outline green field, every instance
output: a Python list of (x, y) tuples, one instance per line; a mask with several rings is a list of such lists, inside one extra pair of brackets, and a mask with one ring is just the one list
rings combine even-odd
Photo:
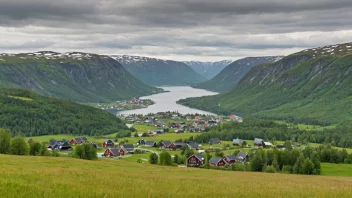
[(117, 160), (108, 160), (86, 161), (68, 158), (39, 157), (0, 155), (1, 170), (0, 175), (0, 197), (67, 197), (103, 197), (107, 198), (122, 197), (216, 197), (321, 197), (352, 197), (352, 178), (348, 177), (318, 176), (255, 173), (249, 172), (232, 172), (191, 168), (168, 167)]
[(352, 177), (352, 165), (350, 164), (343, 164), (325, 163), (321, 163), (322, 172), (321, 173), (322, 175), (333, 176), (347, 176)]

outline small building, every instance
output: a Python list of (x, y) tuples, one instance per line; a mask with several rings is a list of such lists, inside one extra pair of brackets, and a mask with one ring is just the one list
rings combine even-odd
[(113, 141), (109, 139), (106, 140), (102, 143), (102, 147), (113, 147), (114, 145)]
[(182, 147), (186, 144), (183, 142), (175, 142), (170, 145), (170, 150), (177, 150), (182, 149)]
[(77, 138), (72, 138), (70, 141), (71, 144), (81, 144), (85, 142), (87, 142), (87, 138), (85, 137), (79, 137)]
[(154, 130), (154, 133), (157, 134), (163, 134), (164, 132), (164, 130), (162, 129), (161, 129)]
[(255, 138), (253, 144), (256, 146), (263, 146), (264, 144), (264, 140), (259, 138)]
[(209, 162), (210, 165), (219, 167), (220, 166), (225, 166), (226, 164), (226, 163), (223, 158), (214, 157), (210, 159)]
[(236, 156), (234, 155), (225, 155), (223, 158), (224, 161), (228, 164), (235, 164), (236, 160)]
[(65, 150), (72, 150), (72, 148), (67, 141), (52, 141), (48, 144), (50, 145), (46, 148), (49, 150), (60, 150), (58, 151)]
[(145, 141), (145, 144), (143, 144), (147, 147), (157, 147), (157, 143), (154, 141)]
[(115, 157), (120, 156), (120, 148), (110, 148), (105, 150), (103, 155), (106, 157)]
[(192, 167), (199, 167), (203, 166), (205, 161), (204, 157), (201, 154), (197, 153), (199, 154), (194, 154), (190, 156), (187, 160), (187, 164), (185, 165)]
[(221, 142), (219, 138), (213, 138), (209, 140), (209, 144), (221, 144)]
[(166, 148), (170, 148), (170, 147), (172, 143), (173, 142), (167, 141), (163, 141), (163, 140), (159, 142), (158, 146), (161, 147)]
[(199, 144), (194, 142), (188, 142), (187, 145), (189, 148), (190, 149), (195, 150), (199, 150)]
[(269, 142), (263, 142), (263, 145), (262, 146), (266, 148), (269, 148), (273, 146), (273, 144)]
[(233, 139), (233, 145), (236, 146), (241, 146), (247, 143), (245, 142), (247, 141), (238, 138), (237, 139)]
[(92, 147), (97, 149), (98, 148), (97, 144), (96, 144), (93, 142), (91, 142)]
[(140, 145), (145, 145), (145, 140), (143, 138), (142, 140), (138, 140), (137, 144)]
[(235, 161), (238, 162), (242, 163), (250, 161), (249, 160), (249, 156), (248, 154), (243, 152), (239, 152), (236, 156)]
[(134, 145), (132, 144), (125, 144), (123, 145), (122, 145), (119, 152), (120, 152), (120, 155), (125, 155), (129, 153), (133, 153), (134, 151)]

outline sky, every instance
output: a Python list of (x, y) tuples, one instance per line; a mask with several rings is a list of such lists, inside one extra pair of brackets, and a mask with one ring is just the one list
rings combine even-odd
[(287, 55), (304, 49), (333, 44), (352, 42), (352, 0), (346, 0), (252, 0), (107, 0), (0, 0), (0, 53), (11, 53), (41, 51), (47, 50), (61, 52), (70, 52), (74, 51), (112, 55), (136, 55), (183, 61), (215, 61), (227, 59), (235, 60), (241, 58), (250, 56)]

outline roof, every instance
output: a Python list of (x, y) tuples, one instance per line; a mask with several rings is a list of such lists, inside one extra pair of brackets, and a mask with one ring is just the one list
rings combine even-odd
[(221, 162), (222, 158), (214, 157), (210, 159), (209, 162), (210, 163), (212, 163), (217, 164), (220, 160)]
[(267, 146), (272, 146), (272, 143), (268, 142), (264, 142), (264, 145)]
[(195, 149), (199, 148), (199, 144), (194, 142), (190, 142), (186, 144), (188, 145), (188, 146), (192, 148), (196, 148)]
[(120, 148), (111, 148), (107, 150), (111, 150), (109, 151), (114, 155), (119, 155), (119, 152)]
[(129, 152), (133, 152), (134, 150), (134, 145), (132, 144), (126, 144), (122, 145), (122, 147), (123, 149), (128, 151)]
[(254, 140), (254, 144), (258, 144), (262, 142), (263, 140), (264, 139), (256, 138)]
[(149, 145), (152, 146), (157, 143), (154, 141), (145, 141), (145, 145)]
[(243, 162), (249, 155), (248, 154), (243, 152), (239, 152), (236, 156), (236, 160)]
[(168, 147), (172, 144), (172, 142), (168, 141), (160, 141), (160, 144), (164, 144), (167, 148)]
[(201, 161), (205, 160), (203, 159), (205, 158), (201, 155), (203, 154), (197, 153), (199, 154), (195, 154), (193, 155)]
[(231, 161), (232, 160), (236, 160), (236, 156), (234, 155), (225, 155), (227, 156), (223, 156), (228, 160)]
[(174, 142), (173, 144), (176, 146), (184, 146), (186, 144), (183, 142)]
[(104, 140), (104, 142), (108, 142), (106, 143), (111, 142), (113, 141), (109, 139), (108, 139)]
[(233, 139), (233, 143), (238, 144), (242, 142), (244, 142), (244, 140), (237, 138), (238, 139)]
[(85, 137), (81, 137), (82, 140), (86, 141), (89, 140)]

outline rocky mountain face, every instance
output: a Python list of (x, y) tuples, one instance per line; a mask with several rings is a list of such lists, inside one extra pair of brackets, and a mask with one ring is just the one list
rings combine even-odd
[(352, 123), (352, 43), (343, 44), (327, 46), (305, 50), (285, 57), (282, 60), (272, 63), (265, 64), (254, 67), (241, 79), (237, 86), (230, 91), (226, 93), (215, 96), (206, 97), (182, 100), (180, 103), (190, 106), (211, 111), (218, 113), (235, 113), (244, 116), (248, 115), (268, 119), (279, 119), (299, 123), (319, 124), (326, 125), (324, 124)]
[(228, 91), (234, 87), (247, 72), (249, 72), (254, 66), (266, 63), (273, 62), (280, 60), (283, 56), (268, 56), (266, 57), (249, 57), (235, 61), (227, 66), (218, 74), (213, 78), (207, 81), (194, 85), (193, 87), (197, 88), (206, 89), (212, 91), (220, 92), (224, 92)]
[(25, 88), (49, 96), (67, 99), (79, 102), (107, 102), (152, 94), (163, 91), (160, 89), (146, 85), (134, 77), (119, 63), (110, 57), (76, 52), (62, 54), (48, 51), (20, 54), (0, 54), (0, 87), (10, 87)]
[(145, 83), (151, 85), (161, 86), (164, 85), (189, 85), (201, 82), (206, 80), (206, 78), (197, 73), (190, 67), (184, 63), (175, 61), (144, 57), (123, 55), (112, 55), (111, 57), (119, 62), (133, 75)]
[(227, 66), (234, 61), (230, 60), (222, 60), (224, 61), (212, 62), (207, 62), (193, 61), (183, 62), (189, 66), (198, 73), (205, 77), (205, 78), (210, 79), (217, 75), (221, 71)]

